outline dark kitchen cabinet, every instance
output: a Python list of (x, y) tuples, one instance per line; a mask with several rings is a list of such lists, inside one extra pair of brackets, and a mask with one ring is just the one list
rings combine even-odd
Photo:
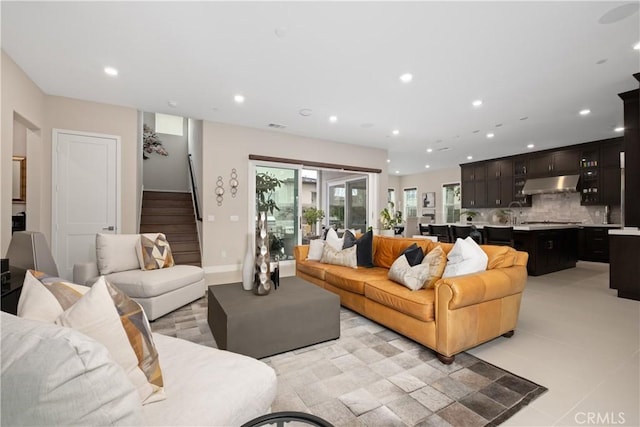
[(578, 257), (578, 228), (564, 228), (562, 229), (553, 229), (524, 231), (514, 230), (514, 245), (517, 250), (525, 251), (529, 253), (529, 258), (527, 266), (528, 274), (532, 276), (537, 276), (561, 270), (575, 267)]
[(467, 209), (482, 208), (486, 207), (487, 203), (486, 174), (486, 163), (481, 163), (479, 164), (473, 164), (461, 165), (462, 185), (462, 195), (461, 199), (462, 207)]
[(509, 203), (513, 200), (513, 161), (509, 160), (495, 160), (487, 163), (487, 207), (508, 207)]
[(517, 201), (524, 207), (528, 207), (532, 206), (532, 196), (525, 196), (522, 192), (523, 188), (528, 177), (527, 173), (528, 171), (528, 156), (519, 156), (513, 159), (513, 172), (514, 170), (512, 193), (512, 201)]
[(580, 152), (574, 148), (567, 150), (560, 150), (530, 155), (528, 159), (528, 173), (535, 177), (555, 176), (573, 174), (577, 174), (578, 172), (580, 157)]
[(617, 289), (618, 297), (631, 299), (640, 301), (640, 282), (637, 277), (640, 277), (640, 237), (632, 235), (610, 235), (610, 266), (609, 270), (610, 276), (610, 289)]
[(622, 138), (607, 142), (602, 144), (600, 152), (601, 157), (600, 168), (601, 183), (600, 184), (600, 205), (620, 205), (621, 201), (621, 182), (620, 153), (622, 150)]
[(579, 260), (599, 262), (609, 263), (609, 237), (608, 230), (617, 228), (618, 227), (597, 226), (592, 227), (584, 227), (579, 230), (578, 238), (579, 246)]

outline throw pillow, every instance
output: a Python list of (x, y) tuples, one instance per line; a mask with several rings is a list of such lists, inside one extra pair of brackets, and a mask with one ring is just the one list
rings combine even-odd
[(424, 257), (424, 253), (422, 249), (415, 243), (412, 244), (402, 252), (406, 257), (408, 261), (410, 266), (415, 266), (421, 263)]
[(349, 248), (342, 250), (337, 250), (327, 242), (324, 247), (322, 257), (320, 261), (323, 263), (346, 266), (348, 267), (357, 268), (357, 257), (356, 252), (357, 246), (353, 246)]
[(171, 267), (175, 265), (170, 246), (164, 234), (160, 233), (154, 241), (143, 235), (141, 235), (137, 248), (137, 254), (140, 268), (143, 270), (151, 270)]
[(44, 273), (32, 270), (28, 270), (25, 276), (17, 309), (17, 315), (24, 318), (41, 321), (49, 323), (53, 323), (57, 317), (81, 298), (86, 293), (91, 289), (89, 287), (78, 285), (57, 277), (50, 276)]
[(424, 257), (421, 265), (428, 264), (428, 275), (423, 286), (425, 288), (433, 288), (435, 284), (443, 275), (447, 262), (447, 256), (441, 246), (439, 244)]
[(430, 270), (429, 264), (420, 264), (412, 267), (409, 263), (407, 257), (401, 254), (394, 262), (388, 272), (388, 278), (393, 281), (403, 285), (412, 290), (415, 291), (423, 288), (425, 281), (429, 278)]
[(320, 239), (315, 239), (310, 241), (310, 246), (308, 254), (307, 259), (308, 260), (320, 261), (323, 253), (323, 249), (325, 245), (325, 241)]
[(335, 229), (332, 228), (331, 227), (327, 233), (326, 242), (326, 244), (332, 247), (337, 251), (338, 251), (342, 250), (343, 246), (343, 239), (339, 237)]
[(85, 295), (58, 317), (54, 322), (59, 325), (72, 328), (98, 341), (107, 348), (115, 361), (122, 367), (139, 394), (143, 404), (149, 403), (165, 399), (162, 374), (159, 363), (158, 354), (154, 344), (150, 326), (141, 306), (112, 285), (102, 275)]
[(488, 256), (470, 236), (465, 239), (458, 238), (447, 257), (448, 261), (442, 277), (444, 278), (474, 273), (487, 270)]
[(357, 239), (354, 234), (350, 230), (346, 230), (344, 236), (343, 250), (356, 245), (357, 245), (356, 255), (357, 253), (357, 265), (360, 266), (369, 268), (374, 267), (373, 260), (373, 233), (371, 229)]

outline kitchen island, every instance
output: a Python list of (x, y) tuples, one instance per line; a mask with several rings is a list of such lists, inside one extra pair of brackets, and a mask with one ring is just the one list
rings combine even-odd
[(575, 267), (578, 259), (578, 226), (569, 224), (556, 224), (552, 225), (536, 224), (536, 225), (514, 226), (514, 246), (517, 250), (529, 252), (529, 260), (527, 265), (528, 275), (536, 276)]

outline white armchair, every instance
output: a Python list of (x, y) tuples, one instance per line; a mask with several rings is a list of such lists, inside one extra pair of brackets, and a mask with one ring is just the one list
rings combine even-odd
[[(176, 265), (172, 267), (153, 270), (141, 270), (136, 251), (140, 238), (140, 234), (97, 234), (96, 239), (96, 262), (83, 263), (74, 265), (73, 277), (75, 283), (91, 286), (102, 274), (113, 284), (142, 306), (149, 320), (154, 320), (203, 296), (206, 290), (203, 269), (199, 267), (190, 265)], [(143, 234), (150, 239), (155, 240), (159, 233)]]

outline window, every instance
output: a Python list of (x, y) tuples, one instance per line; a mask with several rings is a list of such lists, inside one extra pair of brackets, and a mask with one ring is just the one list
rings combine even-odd
[(392, 203), (394, 204), (394, 206), (396, 205), (395, 190), (394, 188), (388, 188), (387, 193), (387, 204)]
[(155, 116), (155, 132), (160, 133), (172, 135), (183, 136), (184, 126), (184, 118), (179, 116), (156, 113)]
[(417, 217), (417, 188), (405, 188), (404, 191), (404, 216), (405, 220), (410, 217)]
[(455, 183), (453, 184), (446, 184), (442, 186), (443, 212), (444, 221), (448, 223), (454, 223), (459, 221), (460, 217), (461, 202), (460, 183)]

